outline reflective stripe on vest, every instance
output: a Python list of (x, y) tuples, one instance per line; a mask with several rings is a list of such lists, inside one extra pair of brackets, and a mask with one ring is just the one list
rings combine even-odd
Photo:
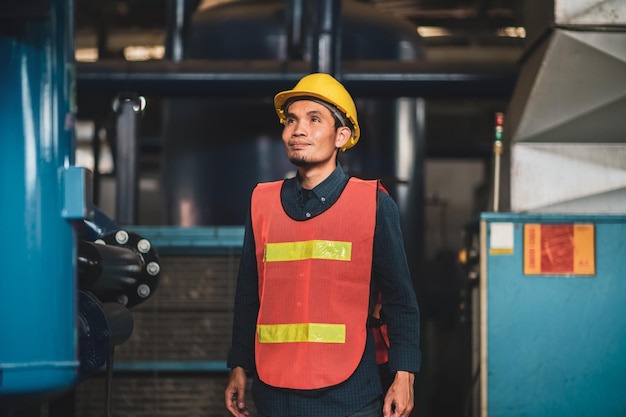
[(317, 216), (303, 221), (294, 220), (285, 213), (280, 200), (281, 182), (259, 184), (252, 194), (252, 224), (256, 247), (260, 304), (255, 342), (256, 367), (260, 379), (267, 384), (278, 387), (297, 389), (316, 389), (338, 384), (346, 380), (355, 370), (363, 354), (368, 330), (367, 326), (373, 244), (377, 201), (377, 182), (351, 178), (337, 201), (329, 209)]
[(310, 259), (323, 259), (349, 261), (350, 259), (352, 246), (350, 242), (337, 242), (325, 240), (311, 240), (313, 241), (299, 242), (269, 243), (265, 245), (264, 261), (269, 262), (292, 261)]
[(291, 323), (293, 324), (257, 325), (257, 331), (259, 343), (280, 343), (303, 342), (328, 343), (345, 343), (345, 325), (341, 324), (305, 323)]

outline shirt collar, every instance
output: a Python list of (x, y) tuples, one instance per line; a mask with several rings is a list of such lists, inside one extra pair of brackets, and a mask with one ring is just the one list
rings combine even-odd
[[(313, 197), (323, 202), (327, 201), (331, 201), (335, 199), (337, 194), (342, 190), (349, 177), (344, 171), (341, 164), (337, 161), (337, 165), (334, 171), (325, 179), (312, 190)], [(298, 198), (298, 203), (303, 204), (303, 190), (299, 180), (293, 181), (294, 185), (294, 190)]]

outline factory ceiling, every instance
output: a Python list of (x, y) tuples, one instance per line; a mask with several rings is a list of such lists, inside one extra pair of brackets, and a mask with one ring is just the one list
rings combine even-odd
[[(454, 68), (459, 64), (467, 62), (489, 65), (516, 64), (524, 52), (524, 38), (522, 16), (522, 0), (357, 0), (371, 5), (381, 11), (409, 21), (415, 25), (423, 39), (427, 60)], [(153, 46), (146, 59), (163, 58), (163, 47), (168, 20), (168, 10), (173, 10), (176, 0), (75, 0), (76, 44), (77, 54), (87, 51), (86, 60), (128, 59), (123, 51), (130, 45)], [(455, 100), (431, 98), (427, 107), (428, 135), (427, 153), (437, 156), (485, 156), (490, 152), (493, 116), (494, 112), (503, 111), (508, 101), (504, 98), (479, 100), (461, 97)], [(192, 10), (221, 3), (234, 2), (261, 2), (267, 0), (186, 0), (186, 6)], [(467, 132), (463, 137), (459, 137), (459, 131)]]
[[(428, 29), (436, 28), (438, 31), (427, 33), (427, 45), (440, 46), (499, 46), (519, 48), (522, 41), (516, 36), (502, 36), (507, 28), (522, 27), (522, 0), (358, 0), (363, 3), (370, 4), (381, 11), (412, 22), (417, 27)], [(134, 37), (152, 36), (166, 29), (168, 9), (175, 0), (76, 0), (75, 20), (78, 36), (112, 36), (123, 31), (127, 39)], [(265, 0), (187, 0), (187, 7), (193, 9), (227, 2), (261, 2)]]
[[(519, 24), (521, 20), (521, 0), (359, 0), (363, 3), (368, 3), (381, 10), (407, 19), (418, 25), (440, 26), (481, 30), (488, 28), (495, 28)], [(124, 0), (120, 1), (100, 0), (76, 0), (76, 15), (78, 28), (98, 20), (106, 20), (111, 26), (126, 27), (138, 26), (147, 27), (159, 27), (164, 25), (165, 21), (168, 0)], [(243, 2), (247, 0), (190, 0), (189, 4), (205, 6), (235, 1)], [(258, 2), (264, 0), (252, 0)]]
[(390, 0), (369, 0), (364, 2), (369, 3), (383, 11), (399, 16), (412, 22), (417, 26), (427, 26), (442, 27), (460, 33), (474, 34), (481, 33), (491, 33), (500, 28), (516, 26), (521, 26), (521, 0)]

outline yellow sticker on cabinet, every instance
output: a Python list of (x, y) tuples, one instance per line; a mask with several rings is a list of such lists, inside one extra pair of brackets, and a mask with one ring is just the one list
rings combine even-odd
[(595, 275), (595, 229), (593, 224), (524, 224), (524, 274), (529, 275)]

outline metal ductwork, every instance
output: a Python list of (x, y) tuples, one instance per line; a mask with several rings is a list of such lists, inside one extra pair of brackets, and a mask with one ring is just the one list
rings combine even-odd
[(510, 210), (517, 212), (606, 213), (626, 213), (626, 3), (622, 1), (581, 0), (564, 2), (536, 0), (527, 2), (529, 39), (534, 42), (525, 55), (516, 87), (507, 114), (506, 137), (510, 144)]

